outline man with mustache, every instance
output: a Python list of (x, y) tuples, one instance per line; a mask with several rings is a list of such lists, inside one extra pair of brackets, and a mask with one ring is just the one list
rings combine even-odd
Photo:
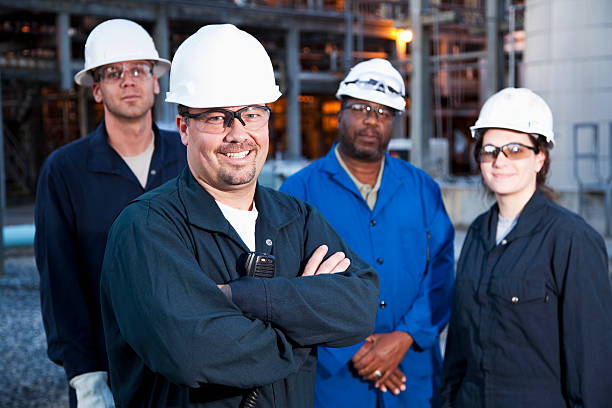
[(439, 334), (449, 319), (453, 272), (453, 247), (454, 231), (442, 201), (439, 187), (425, 172), (386, 153), (394, 122), (405, 109), (403, 77), (387, 60), (373, 59), (358, 64), (351, 69), (340, 85), (336, 95), (342, 102), (338, 117), (338, 141), (328, 154), (286, 180), (280, 190), (314, 204), (356, 253), (376, 268), (381, 280), (381, 291), (376, 326), (373, 334), (360, 344), (341, 349), (319, 348), (315, 397), (315, 407), (437, 407), (441, 365)]
[(230, 24), (205, 26), (182, 43), (174, 55), (166, 101), (178, 104), (177, 126), (187, 150), (188, 166), (178, 178), (135, 200), (124, 209), (110, 230), (101, 281), (102, 312), (110, 367), (111, 386), (118, 407), (282, 407), (313, 407), (316, 346), (343, 347), (362, 341), (373, 329), (378, 295), (378, 275), (348, 247), (315, 208), (299, 200), (256, 184), (268, 153), (270, 108), (266, 105), (280, 98), (271, 61), (262, 45), (254, 37)]
[(95, 101), (104, 105), (104, 119), (94, 132), (53, 152), (44, 163), (39, 178), (35, 208), (36, 235), (35, 240), (35, 255), (40, 277), (42, 317), (47, 337), (49, 359), (63, 366), (70, 385), (69, 398), (71, 407), (113, 407), (114, 403), (108, 384), (108, 365), (100, 310), (99, 281), (108, 231), (114, 219), (129, 201), (176, 176), (186, 164), (185, 150), (177, 133), (160, 130), (152, 121), (152, 111), (155, 95), (159, 93), (158, 78), (168, 72), (171, 63), (160, 57), (149, 34), (140, 25), (128, 20), (116, 19), (103, 22), (92, 30), (85, 45), (85, 67), (73, 77), (78, 85), (91, 86)]

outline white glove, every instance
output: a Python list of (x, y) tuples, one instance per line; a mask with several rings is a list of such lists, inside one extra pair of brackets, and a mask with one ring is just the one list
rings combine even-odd
[(69, 382), (70, 386), (76, 390), (77, 404), (77, 408), (115, 408), (114, 400), (107, 382), (108, 378), (107, 372), (101, 371), (85, 373), (74, 377)]

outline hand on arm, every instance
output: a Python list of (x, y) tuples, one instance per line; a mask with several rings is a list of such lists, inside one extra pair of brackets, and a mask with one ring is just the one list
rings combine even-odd
[(320, 245), (314, 252), (308, 261), (301, 276), (312, 276), (322, 274), (337, 273), (346, 271), (350, 265), (350, 259), (346, 258), (344, 252), (336, 252), (323, 262), (323, 260), (328, 251), (327, 245)]
[(375, 381), (375, 386), (383, 391), (390, 389), (396, 394), (403, 390), (403, 384), (405, 378), (398, 366), (413, 343), (413, 339), (407, 332), (395, 331), (390, 333), (376, 333), (369, 336), (362, 347), (355, 355), (352, 359), (353, 366), (359, 375), (366, 380)]
[[(350, 265), (350, 259), (346, 258), (344, 252), (337, 252), (330, 256), (327, 260), (323, 261), (324, 258), (328, 251), (328, 247), (326, 245), (322, 245), (317, 248), (308, 261), (301, 276), (313, 276), (323, 274), (337, 273), (346, 271)], [(217, 284), (217, 286), (226, 296), (230, 300), (232, 299), (230, 286), (226, 284)]]

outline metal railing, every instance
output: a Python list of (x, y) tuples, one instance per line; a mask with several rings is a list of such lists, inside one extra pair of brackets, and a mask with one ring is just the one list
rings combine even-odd
[[(583, 216), (585, 196), (588, 193), (603, 193), (605, 204), (605, 232), (606, 236), (612, 236), (612, 121), (609, 125), (608, 152), (608, 171), (606, 176), (602, 175), (602, 149), (598, 123), (589, 122), (591, 123), (578, 123), (573, 125), (574, 174), (578, 184), (578, 213)], [(591, 138), (587, 141), (584, 132), (590, 133)], [(585, 150), (584, 146), (588, 146), (591, 148)]]

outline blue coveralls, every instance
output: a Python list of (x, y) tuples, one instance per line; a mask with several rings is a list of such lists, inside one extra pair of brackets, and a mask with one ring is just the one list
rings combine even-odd
[(439, 343), (439, 333), (449, 319), (453, 275), (453, 248), (454, 230), (444, 208), (438, 185), (423, 171), (402, 160), (386, 155), (381, 184), (374, 210), (370, 209), (354, 183), (335, 157), (334, 146), (328, 154), (286, 180), (280, 189), (316, 206), (353, 250), (376, 269), (381, 279), (381, 291), (375, 333), (402, 331), (409, 333), (415, 342), (399, 366), (407, 378), (407, 390), (395, 396), (390, 392), (382, 393), (374, 388), (372, 382), (364, 381), (352, 371), (349, 362), (363, 343), (340, 349), (319, 348), (315, 407), (431, 407), (437, 393), (441, 370), (441, 357)]

